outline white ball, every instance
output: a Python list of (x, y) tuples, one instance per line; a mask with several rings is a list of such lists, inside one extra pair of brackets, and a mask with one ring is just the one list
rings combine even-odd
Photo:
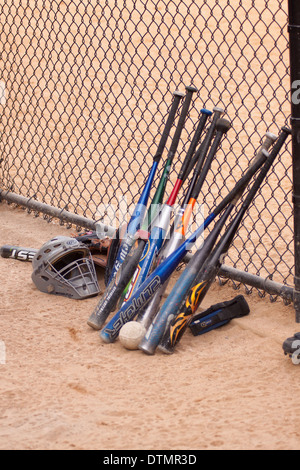
[(139, 344), (143, 338), (146, 332), (145, 327), (140, 323), (136, 321), (131, 321), (124, 324), (120, 330), (119, 335), (119, 339), (121, 343), (125, 348), (130, 350), (134, 350), (138, 349)]

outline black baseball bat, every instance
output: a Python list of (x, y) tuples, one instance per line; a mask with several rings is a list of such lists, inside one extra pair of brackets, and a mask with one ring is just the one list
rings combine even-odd
[(9, 258), (18, 260), (23, 261), (32, 261), (33, 257), (34, 257), (38, 250), (37, 249), (19, 246), (9, 245), (3, 245), (0, 249), (0, 256), (3, 258)]

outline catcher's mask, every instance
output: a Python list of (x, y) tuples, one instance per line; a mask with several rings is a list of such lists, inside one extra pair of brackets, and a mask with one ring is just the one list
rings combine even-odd
[(41, 291), (47, 293), (61, 295), (75, 299), (82, 299), (97, 295), (100, 291), (98, 283), (94, 264), (89, 250), (86, 245), (78, 241), (74, 238), (62, 236), (57, 236), (44, 244), (34, 257), (32, 262), (33, 268), (32, 279), (37, 288)]

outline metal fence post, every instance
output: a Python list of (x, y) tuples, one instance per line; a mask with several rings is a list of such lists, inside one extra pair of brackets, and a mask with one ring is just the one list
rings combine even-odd
[(296, 315), (296, 322), (300, 324), (300, 15), (299, 0), (288, 0), (289, 16), (289, 26), (288, 26), (290, 45), (290, 67), (291, 89), (291, 116), (292, 138), (293, 172), (293, 194), (294, 216), (294, 235), (295, 257), (295, 282), (294, 303)]

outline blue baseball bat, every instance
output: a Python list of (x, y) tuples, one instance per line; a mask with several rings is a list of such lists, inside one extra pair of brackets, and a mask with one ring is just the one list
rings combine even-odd
[(180, 101), (184, 97), (182, 93), (175, 91), (173, 95), (174, 97), (171, 109), (162, 135), (158, 147), (157, 151), (153, 159), (153, 164), (146, 182), (145, 186), (128, 224), (127, 228), (127, 232), (120, 245), (109, 279), (108, 284), (114, 279), (120, 267), (126, 258), (135, 241), (135, 235), (142, 225), (146, 212), (151, 189), (158, 166), (169, 135), (171, 130)]

